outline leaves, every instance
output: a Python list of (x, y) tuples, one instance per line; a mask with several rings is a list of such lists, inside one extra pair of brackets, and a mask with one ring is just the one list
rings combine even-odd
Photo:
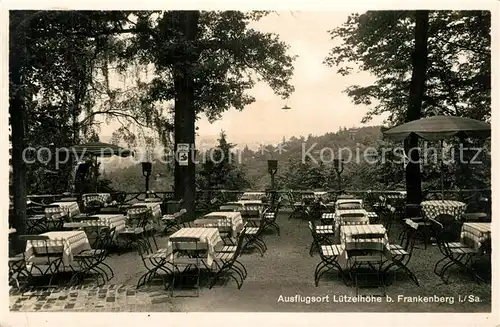
[[(393, 125), (403, 122), (407, 106), (411, 73), (411, 59), (413, 48), (414, 17), (411, 11), (369, 11), (361, 15), (352, 13), (343, 25), (330, 31), (331, 38), (335, 43), (325, 61), (328, 66), (335, 67), (340, 74), (345, 75), (353, 73), (356, 69), (368, 72), (376, 78), (372, 85), (356, 85), (349, 87), (346, 91), (355, 104), (368, 105), (370, 110), (362, 122), (367, 122), (374, 116), (388, 113), (388, 124)], [(430, 13), (428, 48), (429, 58), (423, 116), (433, 115), (436, 111), (441, 114), (450, 114), (484, 120), (488, 120), (491, 115), (490, 101), (491, 85), (490, 48), (491, 38), (490, 34), (491, 20), (490, 11), (435, 11)]]
[(199, 189), (218, 189), (241, 190), (251, 186), (245, 175), (243, 168), (237, 160), (232, 152), (234, 145), (227, 142), (226, 135), (222, 130), (217, 147), (210, 150), (206, 153), (201, 155), (203, 161), (201, 164), (201, 168), (198, 172), (197, 179), (197, 185)]

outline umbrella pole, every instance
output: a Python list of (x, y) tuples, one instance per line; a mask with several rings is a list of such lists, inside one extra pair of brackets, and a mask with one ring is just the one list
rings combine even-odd
[(443, 161), (444, 161), (443, 155), (444, 149), (443, 140), (440, 141), (441, 145), (441, 182), (441, 199), (444, 200), (444, 165)]
[(97, 181), (98, 169), (97, 160), (97, 156), (95, 156), (94, 169), (93, 183), (94, 185), (94, 192), (97, 193)]

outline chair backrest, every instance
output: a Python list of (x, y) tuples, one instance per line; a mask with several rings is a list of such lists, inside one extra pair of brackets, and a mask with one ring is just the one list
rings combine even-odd
[[(409, 257), (412, 255), (416, 240), (416, 236), (418, 229), (419, 225), (409, 219), (407, 219), (403, 233), (402, 242), (402, 246), (406, 251), (407, 252)], [(409, 258), (406, 259), (409, 260)]]
[(314, 222), (312, 221), (308, 221), (308, 226), (312, 234), (313, 233), (315, 232), (314, 228), (315, 230)]
[(138, 238), (134, 243), (135, 247), (139, 254), (143, 262), (146, 266), (147, 267), (149, 267), (149, 260), (145, 257), (149, 254), (153, 253), (153, 250), (151, 246), (150, 246), (145, 238)]
[(240, 211), (243, 217), (248, 218), (253, 218), (260, 217), (260, 216), (262, 212), (261, 210), (263, 206), (261, 205), (263, 204), (247, 204), (249, 205), (245, 205), (241, 211)]
[(243, 244), (245, 237), (247, 225), (247, 223), (245, 222), (242, 229), (238, 234), (238, 239), (235, 253), (234, 257), (235, 261), (239, 256), (243, 247)]
[(442, 223), (434, 219), (430, 218), (428, 220), (431, 224), (432, 230), (435, 235), (436, 241), (436, 242), (441, 253), (445, 255), (445, 256), (449, 256), (451, 253), (451, 251), (448, 243), (451, 241), (454, 241), (450, 235), (446, 232), (445, 227)]
[(117, 227), (111, 227), (113, 228), (107, 227), (101, 227), (99, 231), (98, 238), (98, 240), (96, 244), (98, 249), (100, 249), (107, 250), (112, 243), (113, 242), (113, 238), (116, 228)]
[(308, 223), (309, 228), (312, 236), (315, 241), (316, 241), (317, 237), (316, 228), (316, 223), (315, 225), (314, 221), (309, 220)]

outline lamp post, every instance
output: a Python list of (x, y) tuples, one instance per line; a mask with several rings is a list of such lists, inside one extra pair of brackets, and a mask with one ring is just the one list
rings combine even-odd
[(341, 192), (342, 190), (342, 186), (341, 175), (343, 171), (344, 167), (344, 164), (342, 159), (335, 159), (333, 160), (334, 168), (337, 174), (339, 191)]
[(145, 184), (146, 194), (149, 190), (149, 181), (152, 171), (152, 163), (150, 162), (142, 162), (142, 168), (143, 176), (145, 176)]
[(278, 161), (276, 160), (268, 160), (268, 173), (270, 174), (271, 178), (271, 205), (274, 206), (275, 194), (275, 174), (277, 173), (278, 167)]

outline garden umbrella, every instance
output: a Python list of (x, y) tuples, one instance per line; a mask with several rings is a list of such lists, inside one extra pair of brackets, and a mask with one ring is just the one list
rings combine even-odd
[[(91, 142), (88, 143), (77, 145), (71, 147), (71, 152), (79, 156), (83, 156), (87, 155), (91, 157), (95, 157), (96, 162), (98, 157), (110, 157), (114, 156), (127, 157), (133, 155), (132, 151), (122, 147), (112, 144), (100, 142)], [(97, 188), (97, 172), (98, 168), (97, 163), (94, 167), (94, 188)]]
[[(472, 119), (463, 117), (437, 115), (412, 121), (395, 127), (384, 132), (384, 136), (395, 141), (402, 141), (413, 133), (426, 140), (433, 141), (441, 141), (441, 148), (443, 148), (443, 140), (447, 139), (459, 134), (469, 137), (482, 138), (489, 137), (491, 132), (491, 125), (482, 121)], [(441, 188), (442, 198), (444, 198), (444, 187), (443, 162), (441, 162)]]

